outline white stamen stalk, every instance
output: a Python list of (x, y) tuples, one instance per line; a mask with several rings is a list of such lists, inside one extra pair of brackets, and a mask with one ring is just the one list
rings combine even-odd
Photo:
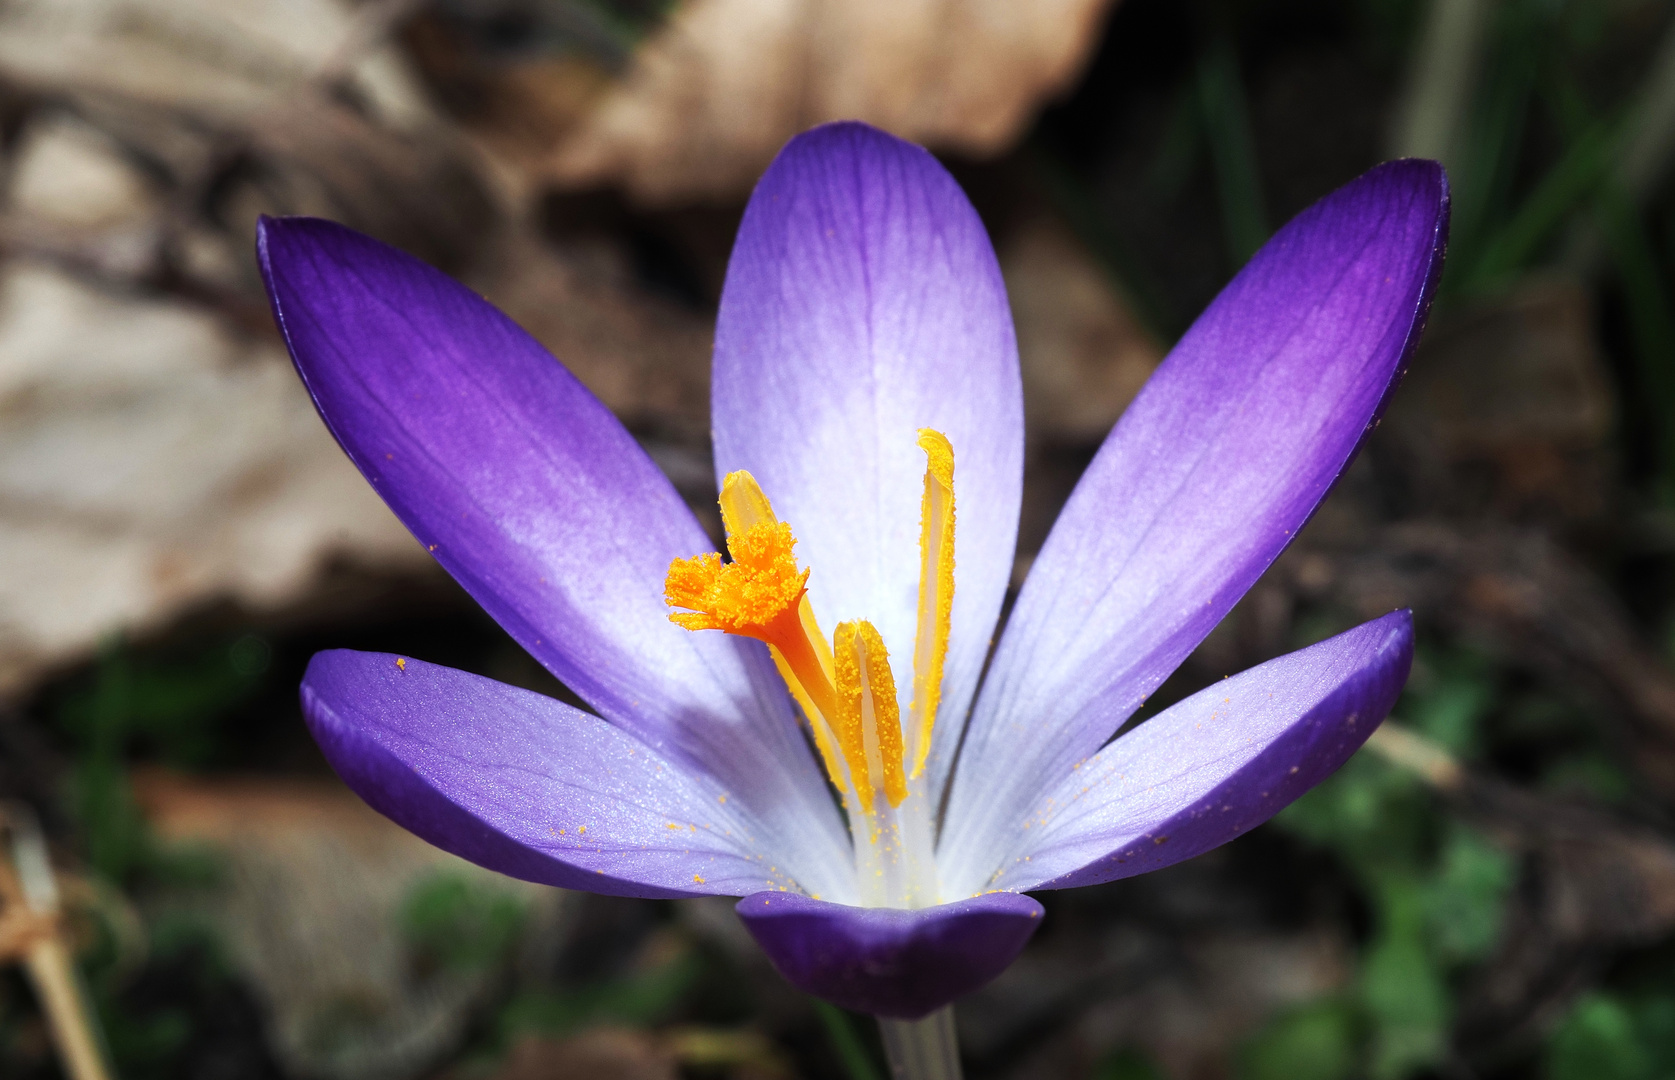
[(861, 683), (862, 731), (863, 745), (875, 799), (874, 813), (862, 825), (868, 835), (855, 837), (858, 856), (862, 847), (872, 848), (872, 876), (859, 879), (864, 896), (869, 895), (869, 902), (881, 906), (910, 909), (932, 906), (940, 901), (934, 861), (934, 837), (927, 796), (920, 782), (909, 782), (907, 796), (899, 806), (892, 807), (885, 795), (884, 768), (878, 726), (880, 720), (859, 635), (855, 640)]
[(899, 906), (913, 909), (934, 906), (942, 902), (935, 860), (935, 808), (931, 803), (927, 784), (921, 779), (908, 781), (908, 796), (896, 810), (904, 867), (905, 889)]

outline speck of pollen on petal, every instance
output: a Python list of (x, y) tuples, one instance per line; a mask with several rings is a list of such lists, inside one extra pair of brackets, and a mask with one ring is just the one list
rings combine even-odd
[(830, 643), (819, 627), (806, 594), (811, 570), (797, 567), (791, 524), (778, 520), (765, 493), (747, 471), (727, 475), (719, 498), (731, 561), (714, 552), (672, 561), (665, 583), (665, 600), (674, 611), (670, 620), (689, 630), (719, 630), (765, 642), (786, 685), (802, 710), (829, 779), (848, 807), (856, 839), (857, 871), (864, 891), (876, 902), (913, 907), (937, 902), (928, 798), (914, 795), (930, 749), (950, 631), (954, 578), (954, 451), (944, 434), (922, 428), (917, 443), (928, 456), (921, 510), (921, 559), (912, 702), (909, 716), (902, 717), (888, 652), (875, 626), (863, 619), (840, 624)]

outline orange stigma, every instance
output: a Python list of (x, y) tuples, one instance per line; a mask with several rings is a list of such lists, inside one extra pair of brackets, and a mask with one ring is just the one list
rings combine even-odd
[(672, 561), (665, 583), (665, 600), (671, 606), (690, 610), (671, 613), (670, 620), (689, 630), (714, 629), (767, 642), (778, 671), (809, 721), (817, 748), (832, 782), (841, 793), (848, 787), (831, 724), (835, 711), (832, 652), (818, 626), (806, 595), (807, 569), (799, 572), (792, 551), (796, 542), (789, 524), (778, 521), (766, 496), (749, 472), (740, 470), (726, 476), (720, 498), (731, 563), (723, 563), (718, 552)]
[(788, 524), (777, 522), (761, 522), (727, 538), (733, 562), (723, 563), (718, 552), (673, 561), (666, 578), (665, 597), (669, 606), (691, 609), (671, 614), (670, 619), (688, 630), (716, 629), (773, 643), (775, 620), (796, 607), (805, 593), (809, 570), (799, 572), (792, 552), (796, 541)]
[(831, 645), (818, 625), (807, 596), (808, 569), (799, 569), (793, 552), (796, 540), (789, 524), (778, 520), (766, 495), (748, 471), (727, 475), (719, 498), (731, 562), (714, 552), (672, 561), (664, 586), (672, 621), (689, 630), (717, 630), (766, 642), (778, 669), (806, 718), (829, 779), (851, 808), (870, 819), (902, 804), (926, 764), (937, 711), (950, 630), (954, 580), (954, 454), (945, 435), (921, 428), (917, 442), (928, 458), (921, 502), (921, 563), (911, 711), (903, 717), (885, 643), (874, 625), (862, 619), (841, 624)]

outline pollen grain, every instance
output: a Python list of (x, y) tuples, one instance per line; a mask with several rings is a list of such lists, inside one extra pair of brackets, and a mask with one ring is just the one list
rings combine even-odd
[(861, 620), (839, 624), (834, 637), (837, 709), (836, 734), (864, 811), (872, 813), (874, 792), (881, 792), (892, 807), (900, 805), (906, 795), (900, 719), (894, 680), (883, 640), (871, 623)]
[(914, 656), (914, 685), (909, 732), (913, 778), (922, 775), (928, 756), (938, 707), (950, 633), (954, 583), (954, 536), (955, 530), (954, 455), (951, 443), (942, 433), (928, 428), (919, 431), (918, 445), (928, 455), (921, 506), (921, 568)]

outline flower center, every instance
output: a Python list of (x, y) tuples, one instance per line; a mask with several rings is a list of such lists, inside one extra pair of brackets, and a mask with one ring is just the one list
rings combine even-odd
[(747, 471), (727, 475), (719, 498), (731, 562), (714, 553), (673, 560), (665, 582), (665, 600), (676, 610), (669, 618), (688, 630), (715, 629), (765, 642), (785, 683), (804, 714), (826, 772), (848, 809), (862, 893), (873, 903), (915, 908), (938, 902), (934, 863), (934, 810), (921, 784), (934, 727), (949, 636), (954, 585), (954, 537), (953, 450), (944, 434), (921, 428), (918, 444), (928, 455), (921, 509), (921, 565), (911, 713), (904, 725), (887, 649), (877, 629), (865, 619), (839, 624), (829, 645), (806, 597), (810, 569), (799, 570), (793, 552), (796, 541), (789, 524), (779, 521), (762, 489)]

